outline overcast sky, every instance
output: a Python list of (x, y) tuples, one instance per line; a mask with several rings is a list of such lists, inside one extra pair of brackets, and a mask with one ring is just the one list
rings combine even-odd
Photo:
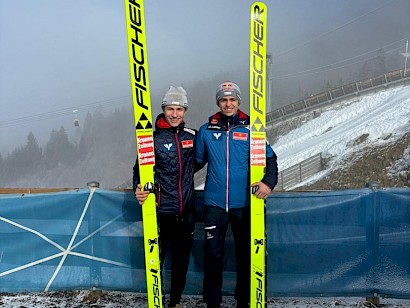
[[(124, 7), (123, 0), (0, 0), (0, 153), (4, 156), (16, 146), (25, 144), (28, 132), (32, 130), (42, 146), (48, 139), (50, 131), (63, 125), (69, 133), (73, 130), (74, 110), (78, 110), (78, 116), (83, 119), (88, 111), (92, 111), (99, 105), (108, 110), (130, 103), (130, 90)], [(353, 63), (359, 56), (381, 48), (404, 51), (405, 41), (410, 37), (410, 0), (267, 0), (268, 10), (268, 51), (273, 55), (274, 65), (280, 64), (274, 74), (275, 78), (290, 78), (285, 74), (298, 74), (333, 63)], [(150, 80), (152, 91), (159, 91), (171, 85), (188, 83), (193, 80), (207, 78), (219, 73), (248, 67), (249, 10), (253, 1), (245, 0), (145, 0), (146, 23)], [(326, 57), (317, 51), (325, 51)]]

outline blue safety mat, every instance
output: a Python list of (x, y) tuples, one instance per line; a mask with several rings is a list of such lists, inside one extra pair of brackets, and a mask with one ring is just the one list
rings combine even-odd
[[(389, 297), (410, 298), (410, 190), (389, 188), (375, 191), (366, 188), (355, 190), (316, 192), (274, 193), (268, 198), (266, 208), (268, 256), (268, 296), (371, 296), (375, 293)], [(141, 219), (141, 210), (132, 192), (115, 191), (100, 189), (82, 189), (70, 191), (42, 194), (0, 195), (0, 292), (49, 291), (83, 289), (117, 290), (139, 292), (146, 292), (143, 245), (143, 225)], [(202, 294), (203, 249), (204, 237), (202, 218), (202, 191), (196, 191), (197, 220), (194, 243), (190, 263), (185, 294)], [(226, 241), (224, 275), (224, 294), (233, 294), (235, 283), (235, 262), (233, 238), (229, 229)], [(170, 260), (165, 263), (164, 277), (165, 291), (169, 290)]]

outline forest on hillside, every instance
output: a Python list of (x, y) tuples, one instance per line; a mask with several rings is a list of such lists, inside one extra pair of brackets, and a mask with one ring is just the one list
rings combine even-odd
[[(95, 180), (112, 187), (131, 176), (135, 150), (135, 141), (131, 108), (120, 108), (105, 116), (98, 108), (94, 113), (88, 113), (80, 128), (78, 142), (69, 137), (65, 128), (53, 129), (46, 144), (42, 147), (38, 142), (34, 134), (29, 132), (26, 143), (22, 146), (15, 149), (5, 157), (0, 156), (0, 187), (84, 187), (88, 181)], [(128, 174), (124, 173), (128, 170)]]
[[(37, 187), (42, 188), (57, 187), (84, 187), (88, 181), (99, 181), (102, 187), (115, 188), (128, 181), (132, 176), (132, 169), (135, 159), (135, 142), (133, 113), (130, 101), (127, 107), (116, 108), (111, 112), (104, 111), (98, 107), (94, 110), (88, 112), (85, 119), (75, 131), (75, 136), (69, 136), (67, 128), (62, 126), (51, 130), (48, 140), (44, 145), (40, 145), (34, 133), (30, 130), (27, 136), (26, 143), (14, 149), (6, 155), (0, 154), (0, 187)], [(228, 73), (220, 72), (213, 77), (195, 81), (189, 84), (182, 84), (188, 94), (189, 107), (185, 119), (187, 126), (197, 129), (206, 121), (208, 116), (218, 111), (214, 95), (216, 86), (223, 80), (233, 80), (241, 86), (243, 98), (249, 97), (249, 89), (245, 85), (249, 84), (248, 72), (238, 70)], [(288, 93), (286, 100), (293, 102), (308, 96), (343, 84), (381, 74), (396, 66), (389, 55), (380, 50), (378, 56), (370, 61), (366, 61), (356, 72), (345, 79), (323, 81), (322, 86), (318, 86), (318, 80), (306, 80), (306, 89), (290, 91), (291, 85), (285, 85), (281, 88), (275, 84), (270, 106), (275, 106), (275, 101), (280, 99), (284, 93)], [(151, 100), (153, 107), (153, 120), (161, 110), (160, 106), (163, 94), (167, 89), (163, 88), (161, 92), (151, 93)], [(248, 112), (249, 108), (245, 99), (240, 107), (243, 111)]]

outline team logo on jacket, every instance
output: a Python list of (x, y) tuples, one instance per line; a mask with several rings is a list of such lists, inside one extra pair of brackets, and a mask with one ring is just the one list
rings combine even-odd
[(192, 148), (193, 146), (193, 140), (183, 140), (182, 143), (182, 148)]
[(171, 143), (167, 143), (169, 144), (163, 144), (163, 145), (168, 151), (172, 151), (171, 150), (173, 146), (173, 144)]
[(248, 133), (236, 132), (233, 133), (233, 138), (234, 140), (247, 141), (248, 135)]
[(219, 138), (222, 136), (222, 133), (213, 133), (212, 136), (213, 134), (213, 138), (212, 139), (216, 141), (221, 140), (223, 140)]

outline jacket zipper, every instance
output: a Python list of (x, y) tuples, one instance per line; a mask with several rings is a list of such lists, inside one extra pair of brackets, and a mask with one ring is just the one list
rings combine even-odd
[(226, 212), (230, 211), (229, 210), (229, 137), (230, 133), (229, 120), (227, 124), (228, 125), (228, 129), (226, 133), (226, 156), (227, 154), (226, 160), (227, 164), (226, 165)]
[(182, 182), (181, 184), (182, 178), (182, 167), (181, 154), (178, 136), (178, 132), (176, 132), (175, 135), (176, 146), (177, 150), (178, 160), (178, 167), (179, 171), (178, 178), (178, 185), (179, 203), (180, 203), (179, 208), (179, 213), (182, 214), (183, 205), (182, 198)]

